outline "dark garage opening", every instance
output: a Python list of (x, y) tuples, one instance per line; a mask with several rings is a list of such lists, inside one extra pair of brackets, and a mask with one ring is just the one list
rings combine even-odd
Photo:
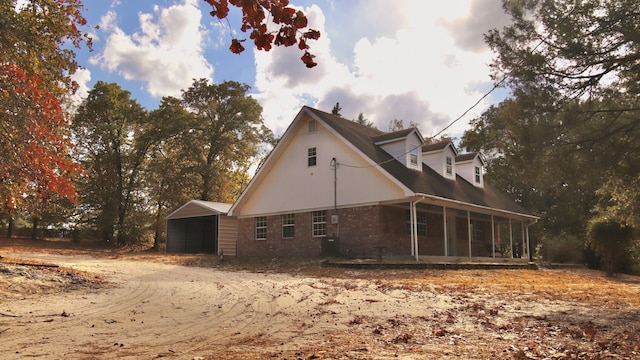
[(217, 215), (174, 219), (168, 220), (168, 237), (172, 238), (167, 244), (166, 251), (172, 253), (208, 253), (217, 254), (218, 251), (217, 246), (218, 242), (217, 235), (219, 216)]

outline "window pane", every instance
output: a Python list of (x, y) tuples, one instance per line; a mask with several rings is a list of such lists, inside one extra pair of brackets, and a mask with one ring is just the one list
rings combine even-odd
[(315, 237), (326, 236), (326, 215), (325, 211), (314, 211), (312, 214), (312, 235)]
[(256, 217), (255, 221), (256, 231), (256, 239), (258, 240), (262, 240), (266, 239), (267, 235), (267, 224), (266, 217)]
[[(417, 228), (417, 236), (427, 236), (427, 213), (422, 211), (417, 211), (417, 223), (416, 221)], [(411, 234), (411, 221), (410, 210), (406, 210), (406, 228), (407, 234)]]
[(418, 163), (418, 147), (413, 147), (412, 145), (412, 148), (410, 152), (410, 164), (413, 165), (417, 165)]
[(284, 214), (286, 215), (282, 215), (282, 237), (285, 238), (291, 238), (295, 236), (295, 218), (294, 214)]
[(314, 147), (308, 149), (308, 166), (315, 166), (317, 162), (316, 159), (316, 148)]

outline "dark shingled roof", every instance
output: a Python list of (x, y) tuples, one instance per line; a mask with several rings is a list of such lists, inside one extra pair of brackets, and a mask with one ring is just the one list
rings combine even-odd
[(456, 156), (455, 160), (456, 162), (460, 162), (472, 160), (479, 154), (476, 152), (471, 152), (473, 153), (468, 153)]
[(418, 194), (424, 194), (480, 206), (526, 215), (533, 216), (530, 212), (490, 185), (485, 182), (484, 188), (476, 187), (458, 175), (455, 181), (445, 178), (429, 167), (424, 164), (422, 172), (408, 168), (374, 143), (385, 133), (379, 130), (315, 109), (305, 106), (306, 110), (315, 115), (367, 156), (412, 191)]
[(376, 143), (392, 140), (404, 138), (413, 131), (416, 129), (412, 127), (407, 129), (403, 129), (398, 131), (387, 133), (382, 132), (381, 134), (373, 137), (372, 140)]
[(422, 146), (422, 151), (423, 153), (428, 152), (445, 149), (444, 148), (451, 142), (449, 141), (443, 141), (439, 142), (425, 145)]

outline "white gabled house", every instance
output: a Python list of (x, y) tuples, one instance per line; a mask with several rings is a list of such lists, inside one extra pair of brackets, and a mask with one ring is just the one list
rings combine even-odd
[(425, 145), (423, 137), (416, 128), (387, 133), (308, 107), (303, 107), (228, 214), (238, 220), (237, 253), (239, 257), (310, 257), (324, 255), (356, 257), (371, 256), (381, 249), (388, 255), (421, 257), (426, 256), (488, 257), (504, 256), (519, 258), (528, 254), (529, 242), (528, 229), (538, 218), (485, 182), (483, 178), (484, 160), (480, 154), (460, 154), (451, 142)]

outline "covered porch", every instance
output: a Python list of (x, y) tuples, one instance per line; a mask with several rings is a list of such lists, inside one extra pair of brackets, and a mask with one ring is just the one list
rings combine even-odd
[(411, 256), (414, 260), (435, 263), (446, 263), (465, 262), (469, 263), (498, 262), (528, 262), (532, 261), (529, 231), (529, 227), (539, 219), (532, 215), (466, 203), (424, 195), (419, 195), (402, 204), (407, 213), (407, 233), (410, 234)]

